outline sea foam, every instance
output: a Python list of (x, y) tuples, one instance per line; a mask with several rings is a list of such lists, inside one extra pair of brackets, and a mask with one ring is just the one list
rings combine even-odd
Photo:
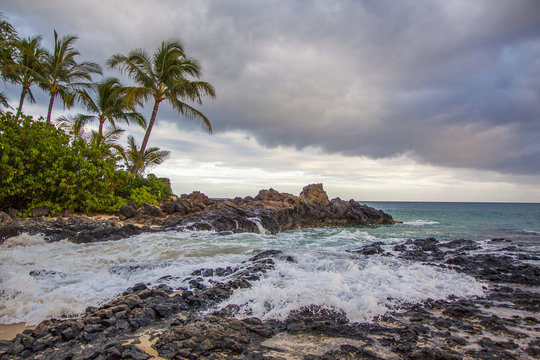
[(418, 219), (418, 220), (409, 221), (403, 222), (403, 225), (416, 226), (435, 225), (440, 224), (440, 222), (427, 220)]
[(350, 321), (366, 321), (389, 310), (398, 309), (404, 303), (416, 302), (428, 299), (444, 299), (451, 295), (462, 297), (479, 296), (483, 294), (483, 285), (471, 277), (448, 270), (392, 258), (377, 256), (367, 259), (354, 259), (336, 255), (320, 254), (296, 255), (297, 263), (277, 262), (275, 270), (271, 271), (261, 280), (252, 284), (251, 288), (236, 291), (222, 306), (233, 304), (241, 305), (241, 315), (259, 317), (265, 319), (283, 319), (294, 309), (313, 304), (344, 311)]
[[(152, 286), (164, 283), (174, 288), (190, 286), (184, 280), (194, 271), (201, 268), (234, 267), (249, 259), (258, 250), (279, 249), (296, 259), (295, 264), (276, 260), (275, 269), (268, 272), (258, 281), (253, 281), (251, 289), (237, 290), (227, 302), (240, 305), (244, 314), (251, 314), (264, 318), (283, 318), (293, 309), (306, 305), (315, 304), (342, 309), (353, 320), (364, 320), (399, 306), (402, 302), (413, 302), (428, 298), (444, 298), (452, 294), (459, 296), (481, 295), (482, 286), (470, 277), (440, 268), (379, 256), (370, 258), (354, 256), (345, 251), (380, 239), (368, 234), (365, 230), (350, 228), (327, 228), (292, 231), (273, 236), (246, 233), (220, 236), (208, 231), (149, 233), (117, 241), (77, 244), (66, 241), (49, 243), (39, 236), (24, 236), (8, 239), (0, 248), (0, 324), (24, 322), (32, 326), (47, 318), (77, 315), (88, 306), (96, 306), (113, 298), (135, 283), (142, 282)], [(228, 278), (205, 278), (207, 286), (213, 281), (226, 281)]]

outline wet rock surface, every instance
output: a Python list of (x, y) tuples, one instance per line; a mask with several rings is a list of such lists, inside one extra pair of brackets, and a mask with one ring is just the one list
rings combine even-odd
[[(90, 307), (79, 318), (44, 321), (33, 330), (26, 330), (10, 341), (0, 343), (0, 359), (295, 359), (317, 360), (354, 359), (537, 359), (540, 355), (540, 304), (538, 250), (526, 244), (495, 242), (480, 243), (461, 239), (443, 242), (428, 238), (404, 241), (396, 244), (375, 243), (347, 252), (348, 256), (359, 261), (374, 257), (392, 256), (411, 262), (418, 262), (469, 274), (485, 284), (485, 296), (469, 298), (450, 297), (443, 300), (426, 300), (420, 303), (402, 304), (396, 310), (362, 323), (350, 322), (342, 311), (312, 305), (292, 311), (285, 320), (263, 320), (253, 317), (238, 317), (239, 306), (229, 305), (221, 309), (217, 305), (231, 296), (235, 290), (248, 287), (274, 268), (276, 261), (296, 261), (281, 250), (259, 251), (244, 263), (223, 267), (198, 269), (185, 279), (186, 288), (175, 289), (162, 285), (150, 289), (144, 284), (136, 284), (115, 299), (99, 307)], [(39, 270), (34, 276), (44, 276)]]
[(6, 239), (23, 233), (34, 234), (43, 234), (49, 242), (67, 239), (79, 243), (121, 239), (144, 232), (172, 230), (178, 231), (191, 230), (209, 230), (224, 234), (247, 232), (275, 234), (282, 231), (312, 227), (373, 225), (378, 224), (394, 224), (391, 216), (383, 212), (358, 203), (353, 200), (345, 201), (337, 198), (330, 201), (321, 184), (313, 184), (305, 187), (299, 197), (274, 190), (261, 190), (255, 198), (248, 197), (231, 200), (212, 200), (198, 190), (188, 195), (184, 194), (164, 203), (160, 207), (146, 204), (138, 208), (134, 203), (122, 206), (117, 215), (100, 218), (84, 216), (76, 216), (49, 218), (45, 216), (27, 219), (21, 219), (16, 216), (16, 211), (10, 215), (0, 211), (0, 244)]

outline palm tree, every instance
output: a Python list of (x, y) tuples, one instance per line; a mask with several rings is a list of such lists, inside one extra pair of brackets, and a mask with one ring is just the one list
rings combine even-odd
[(76, 94), (75, 90), (83, 88), (89, 88), (93, 85), (89, 82), (92, 78), (90, 74), (95, 73), (101, 74), (101, 69), (98, 64), (86, 61), (79, 63), (74, 58), (80, 54), (77, 50), (73, 48), (73, 44), (78, 38), (71, 35), (64, 36), (60, 40), (56, 31), (54, 31), (55, 44), (53, 53), (48, 55), (44, 62), (42, 76), (37, 78), (42, 89), (50, 93), (50, 100), (47, 115), (47, 123), (51, 122), (51, 113), (56, 96), (60, 96), (65, 106), (70, 107), (73, 105)]
[(18, 51), (12, 62), (6, 65), (2, 68), (4, 73), (11, 82), (21, 84), (22, 88), (18, 107), (17, 109), (16, 118), (19, 118), (26, 96), (32, 102), (36, 102), (30, 88), (34, 83), (37, 77), (43, 76), (42, 65), (45, 58), (48, 54), (46, 50), (40, 47), (41, 36), (35, 37), (29, 37), (15, 42), (15, 46)]
[(80, 101), (85, 104), (88, 111), (95, 115), (85, 115), (79, 114), (77, 117), (83, 125), (89, 122), (97, 120), (99, 124), (98, 136), (103, 136), (103, 127), (106, 121), (116, 130), (116, 120), (121, 120), (129, 124), (130, 121), (134, 121), (143, 128), (146, 128), (146, 122), (142, 115), (129, 106), (124, 100), (126, 88), (122, 86), (117, 78), (109, 77), (97, 84), (96, 90), (94, 99), (87, 90), (82, 90), (78, 93)]
[(128, 171), (135, 175), (142, 176), (148, 168), (161, 164), (170, 156), (170, 152), (165, 150), (161, 150), (157, 147), (152, 147), (145, 150), (140, 164), (136, 169), (135, 165), (141, 152), (133, 136), (129, 135), (127, 139), (127, 148), (122, 149), (116, 148), (124, 160), (124, 165)]
[[(3, 66), (11, 62), (16, 50), (14, 45), (18, 38), (17, 32), (14, 28), (6, 19), (3, 13), (0, 11), (0, 66), (4, 67)], [(2, 76), (4, 75), (2, 72)]]
[(202, 96), (216, 97), (214, 88), (210, 83), (191, 79), (199, 79), (201, 74), (201, 68), (198, 62), (194, 59), (186, 57), (182, 45), (178, 40), (177, 41), (163, 42), (151, 57), (142, 49), (132, 50), (127, 56), (120, 54), (113, 55), (108, 61), (109, 66), (128, 74), (139, 86), (131, 88), (127, 94), (128, 102), (140, 104), (150, 99), (154, 100), (153, 109), (139, 153), (133, 164), (132, 173), (137, 174), (140, 170), (150, 134), (156, 119), (160, 103), (166, 101), (177, 111), (182, 115), (194, 120), (199, 121), (208, 132), (212, 132), (211, 124), (205, 115), (183, 101), (188, 100), (202, 105)]

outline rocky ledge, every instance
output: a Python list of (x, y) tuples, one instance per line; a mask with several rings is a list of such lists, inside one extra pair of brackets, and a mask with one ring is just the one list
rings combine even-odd
[(44, 216), (28, 219), (21, 219), (16, 216), (16, 210), (9, 213), (0, 212), (0, 243), (6, 239), (24, 233), (42, 233), (51, 241), (66, 239), (76, 242), (89, 242), (119, 239), (145, 232), (175, 230), (212, 230), (223, 234), (244, 232), (265, 233), (275, 234), (282, 231), (311, 227), (391, 224), (395, 223), (390, 215), (352, 200), (346, 201), (336, 198), (330, 201), (321, 183), (305, 186), (299, 196), (279, 192), (273, 189), (262, 190), (254, 197), (216, 200), (208, 198), (205, 194), (196, 191), (188, 195), (184, 194), (158, 206), (145, 204), (142, 208), (132, 204), (122, 206), (117, 215), (96, 217), (73, 215), (65, 217), (47, 217), (48, 213), (47, 209), (39, 208), (39, 214)]
[[(217, 304), (230, 297), (234, 290), (248, 287), (274, 268), (278, 261), (295, 262), (294, 258), (278, 250), (268, 250), (255, 253), (248, 261), (225, 268), (207, 268), (196, 270), (183, 282), (190, 287), (175, 289), (162, 285), (150, 289), (144, 284), (137, 284), (112, 301), (98, 308), (90, 307), (78, 318), (44, 321), (33, 330), (26, 330), (11, 341), (0, 342), (0, 359), (224, 359), (292, 359), (315, 360), (360, 359), (538, 359), (540, 355), (540, 295), (538, 291), (540, 272), (538, 251), (500, 239), (493, 239), (488, 245), (492, 250), (489, 255), (474, 242), (467, 240), (443, 242), (430, 238), (405, 241), (399, 244), (375, 243), (347, 253), (351, 260), (360, 262), (374, 256), (391, 256), (455, 270), (472, 276), (485, 283), (485, 296), (469, 298), (450, 297), (442, 300), (428, 300), (411, 304), (401, 304), (400, 308), (363, 323), (350, 322), (342, 311), (312, 305), (292, 311), (285, 320), (264, 320), (254, 317), (237, 317), (239, 307), (232, 304), (220, 309)], [(225, 276), (228, 281), (218, 282), (211, 278)]]

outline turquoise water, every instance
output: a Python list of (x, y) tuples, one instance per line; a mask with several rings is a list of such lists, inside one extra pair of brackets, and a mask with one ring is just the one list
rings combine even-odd
[(540, 242), (540, 204), (536, 203), (461, 203), (439, 202), (361, 202), (386, 212), (393, 216), (395, 220), (403, 221), (403, 225), (376, 227), (367, 230), (369, 234), (383, 239), (392, 238), (411, 238), (434, 237), (440, 240), (447, 240), (459, 238), (482, 240), (493, 238), (503, 238), (523, 242)]

